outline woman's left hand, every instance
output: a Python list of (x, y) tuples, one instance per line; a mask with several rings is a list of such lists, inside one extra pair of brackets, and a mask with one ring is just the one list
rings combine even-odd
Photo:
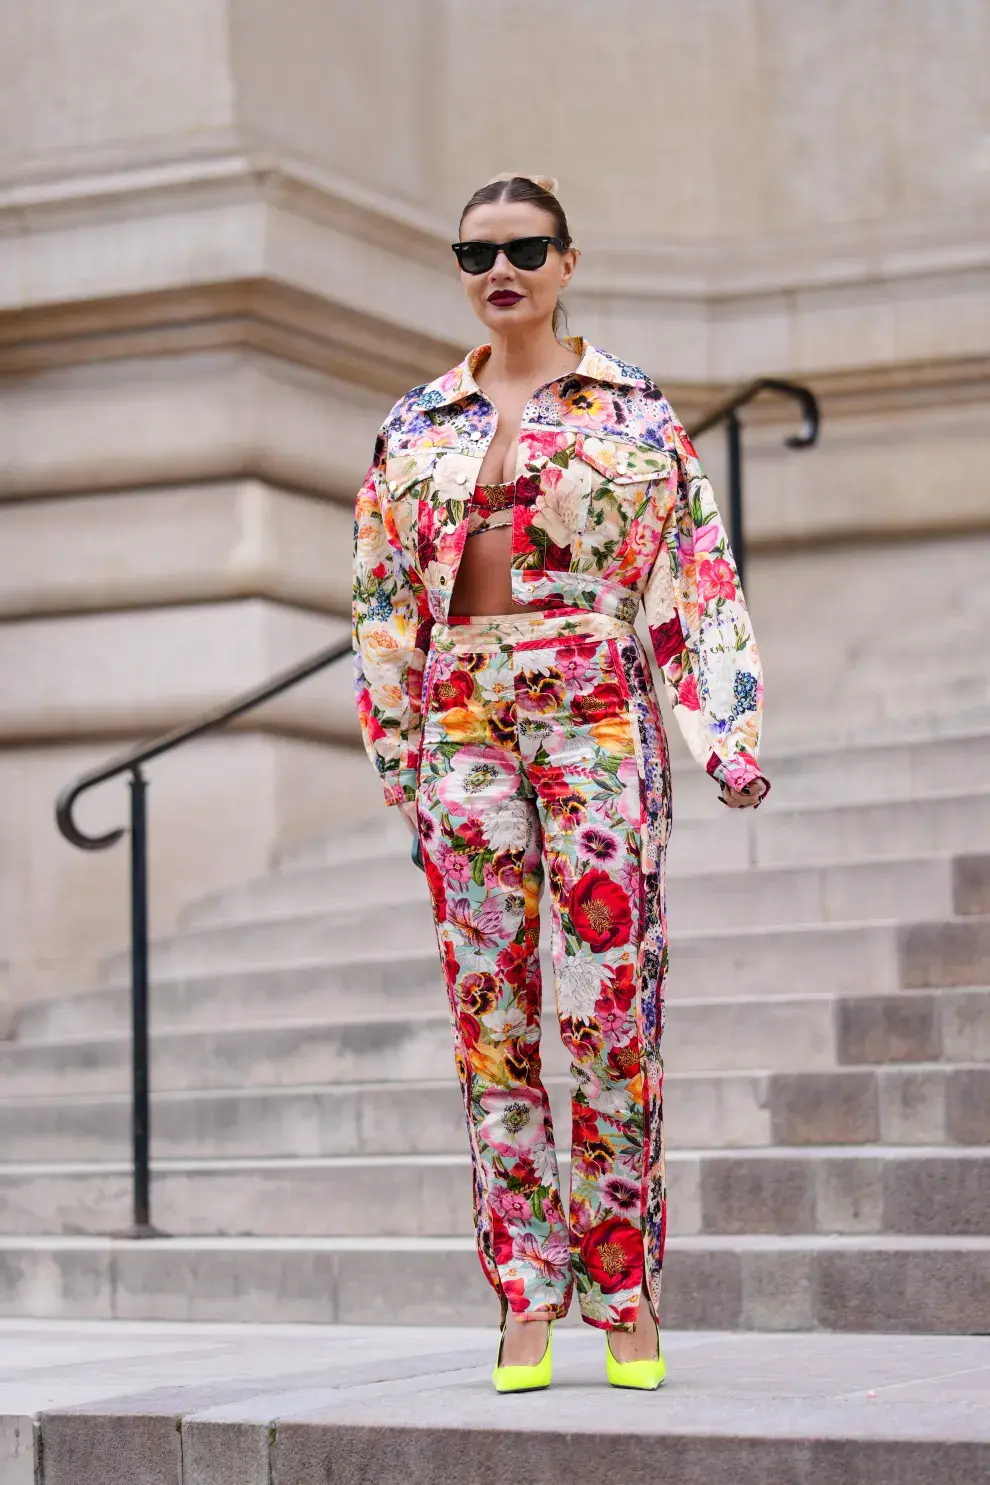
[(730, 808), (757, 808), (769, 787), (764, 779), (755, 779), (741, 789), (734, 789), (726, 785), (722, 785), (720, 800)]

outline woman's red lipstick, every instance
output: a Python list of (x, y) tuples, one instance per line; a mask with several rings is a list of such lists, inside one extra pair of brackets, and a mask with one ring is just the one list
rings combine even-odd
[(489, 295), (489, 302), (497, 306), (502, 305), (508, 306), (520, 301), (523, 296), (512, 291), (505, 290), (503, 291), (495, 291)]

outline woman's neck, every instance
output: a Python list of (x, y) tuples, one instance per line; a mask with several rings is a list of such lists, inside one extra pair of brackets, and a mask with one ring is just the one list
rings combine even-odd
[(551, 328), (547, 326), (544, 331), (505, 335), (491, 334), (491, 351), (480, 369), (485, 379), (496, 384), (516, 383), (538, 386), (574, 370), (581, 359), (573, 350), (556, 339)]

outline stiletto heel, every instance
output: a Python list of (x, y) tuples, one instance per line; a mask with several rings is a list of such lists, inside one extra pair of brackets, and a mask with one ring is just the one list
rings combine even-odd
[(657, 1356), (655, 1360), (640, 1360), (622, 1363), (615, 1358), (611, 1350), (608, 1331), (606, 1334), (606, 1365), (608, 1382), (613, 1386), (643, 1390), (656, 1390), (664, 1380), (666, 1373), (666, 1368), (660, 1345), (659, 1325), (653, 1316), (657, 1335)]
[(552, 1368), (551, 1353), (552, 1327), (554, 1322), (549, 1322), (546, 1349), (540, 1361), (534, 1365), (518, 1365), (502, 1366), (501, 1361), (507, 1318), (501, 1327), (497, 1360), (492, 1375), (495, 1390), (499, 1392), (517, 1392), (544, 1389), (550, 1385)]

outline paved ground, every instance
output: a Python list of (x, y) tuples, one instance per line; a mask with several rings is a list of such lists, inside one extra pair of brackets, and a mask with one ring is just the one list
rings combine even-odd
[(461, 1485), (553, 1485), (616, 1480), (626, 1485), (669, 1478), (678, 1485), (935, 1485), (970, 1485), (990, 1477), (990, 1337), (667, 1333), (668, 1383), (655, 1395), (624, 1394), (606, 1388), (601, 1335), (566, 1326), (555, 1338), (555, 1385), (546, 1393), (499, 1398), (489, 1386), (494, 1336), (482, 1330), (362, 1327), (193, 1325), (8, 1321), (0, 1324), (0, 1485), (326, 1485), (408, 1485), (447, 1481)]

